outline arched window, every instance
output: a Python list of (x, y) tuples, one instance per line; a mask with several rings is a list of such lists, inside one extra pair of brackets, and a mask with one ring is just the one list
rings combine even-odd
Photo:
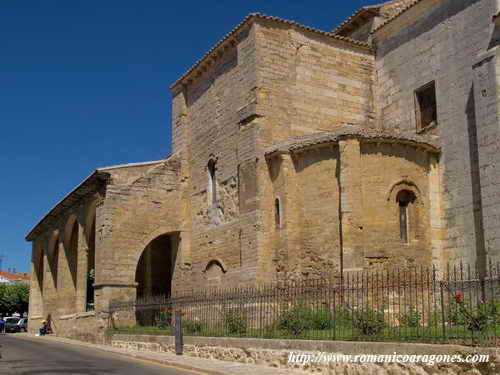
[(208, 183), (208, 188), (209, 202), (212, 206), (216, 204), (218, 200), (217, 191), (216, 169), (216, 164), (215, 160), (211, 159), (208, 163), (207, 167), (209, 180)]
[(281, 207), (280, 200), (281, 199), (277, 198), (275, 200), (275, 208), (274, 206), (275, 212), (275, 225), (276, 229), (280, 229), (282, 225), (282, 220)]
[(400, 238), (403, 242), (408, 243), (409, 241), (410, 213), (410, 206), (415, 202), (416, 198), (415, 194), (409, 190), (402, 190), (397, 194), (396, 198), (399, 208), (399, 218), (400, 234)]

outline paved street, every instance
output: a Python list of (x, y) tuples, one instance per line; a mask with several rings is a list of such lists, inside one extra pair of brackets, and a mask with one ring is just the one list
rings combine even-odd
[(155, 375), (159, 374), (166, 375), (202, 375), (198, 372), (186, 371), (130, 358), (112, 353), (102, 352), (89, 348), (50, 341), (46, 341), (43, 337), (17, 337), (13, 335), (0, 335), (1, 352), (3, 357), (0, 361), (0, 374), (5, 375), (58, 375), (71, 374), (94, 375)]

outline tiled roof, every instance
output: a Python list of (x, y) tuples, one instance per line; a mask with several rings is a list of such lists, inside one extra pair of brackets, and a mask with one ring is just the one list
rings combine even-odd
[(377, 27), (371, 32), (372, 34), (383, 28), (385, 26), (390, 23), (404, 13), (419, 3), (423, 1), (424, 0), (414, 0), (410, 2), (391, 17), (386, 20)]
[(270, 16), (258, 13), (251, 13), (243, 19), (244, 20), (235, 27), (218, 42), (186, 72), (175, 82), (171, 86), (171, 90), (184, 80), (192, 73), (201, 66), (204, 61), (223, 45), (227, 42), (246, 25), (247, 25), (255, 19), (259, 19), (271, 21), (278, 23), (294, 26), (304, 30), (327, 36), (333, 39), (366, 49), (371, 50), (372, 48), (370, 44), (360, 41), (338, 35), (331, 32), (328, 32), (317, 29), (289, 20), (283, 19), (278, 17)]
[(16, 273), (5, 271), (0, 271), (0, 277), (2, 277), (11, 280), (30, 280), (30, 276), (29, 273)]
[(34, 237), (40, 230), (44, 223), (49, 222), (56, 217), (67, 208), (72, 206), (83, 197), (88, 195), (90, 193), (95, 191), (96, 186), (100, 186), (108, 181), (110, 174), (109, 172), (115, 169), (152, 165), (163, 163), (169, 158), (165, 159), (146, 162), (131, 163), (111, 166), (96, 169), (95, 171), (76, 187), (61, 200), (34, 226), (26, 237), (26, 241), (32, 241)]
[(416, 135), (401, 135), (390, 132), (374, 129), (370, 129), (355, 125), (343, 125), (332, 131), (310, 134), (294, 138), (279, 144), (272, 146), (265, 151), (266, 155), (283, 152), (298, 151), (313, 146), (330, 143), (335, 143), (342, 139), (350, 137), (356, 137), (364, 139), (368, 139), (374, 141), (403, 143), (407, 143), (422, 146), (434, 152), (439, 152), (440, 146), (438, 142), (428, 136)]
[(375, 5), (362, 7), (357, 10), (348, 18), (339, 25), (333, 30), (332, 29), (332, 33), (339, 34), (346, 28), (350, 25), (362, 15), (365, 14), (377, 14), (379, 10), (385, 3)]

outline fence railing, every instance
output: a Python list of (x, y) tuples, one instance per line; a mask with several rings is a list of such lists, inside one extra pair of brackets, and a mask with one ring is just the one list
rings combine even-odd
[(500, 264), (490, 264), (483, 271), (461, 264), (439, 271), (433, 267), (409, 267), (347, 273), (335, 280), (308, 280), (297, 282), (282, 282), (256, 287), (229, 288), (187, 292), (168, 299), (164, 297), (148, 297), (139, 299), (134, 303), (115, 304), (111, 307), (110, 328), (116, 332), (159, 334), (172, 334), (173, 311), (183, 311), (183, 334), (193, 336), (310, 339), (357, 341), (405, 341), (464, 344), (469, 345), (496, 345), (500, 336)]

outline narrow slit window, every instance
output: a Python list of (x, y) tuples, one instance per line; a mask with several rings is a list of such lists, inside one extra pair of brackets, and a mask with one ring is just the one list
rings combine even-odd
[(398, 193), (396, 201), (397, 200), (398, 205), (399, 215), (399, 223), (400, 239), (405, 243), (409, 243), (410, 223), (410, 206), (414, 203), (416, 199), (415, 194), (411, 191), (407, 190), (403, 190)]
[(281, 217), (281, 207), (279, 198), (276, 198), (275, 201), (275, 225), (276, 229), (280, 229), (281, 227), (281, 222), (282, 218)]
[(215, 205), (216, 204), (218, 199), (217, 194), (216, 168), (216, 163), (214, 160), (210, 160), (207, 167), (208, 171), (209, 183), (208, 182), (209, 201), (211, 205)]
[(433, 81), (415, 91), (416, 111), (417, 131), (422, 131), (433, 126), (437, 125), (437, 108), (436, 95), (435, 82)]

